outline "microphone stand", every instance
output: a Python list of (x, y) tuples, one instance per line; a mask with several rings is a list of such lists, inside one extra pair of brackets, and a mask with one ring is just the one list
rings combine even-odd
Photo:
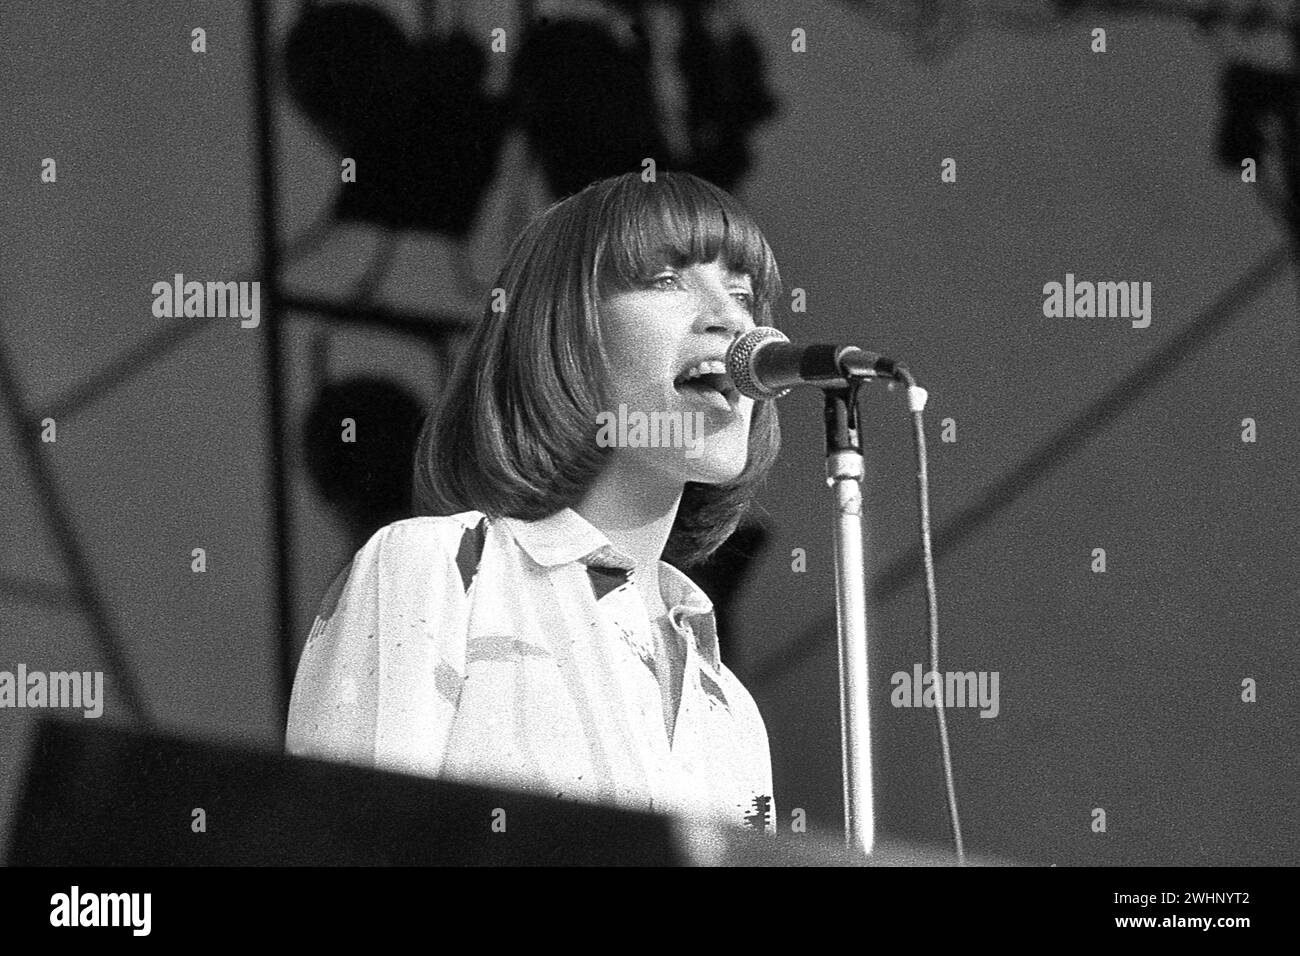
[(864, 379), (850, 375), (845, 387), (824, 389), (824, 409), (827, 483), (833, 492), (836, 514), (834, 545), (841, 715), (842, 767), (846, 846), (870, 855), (874, 842), (874, 804), (873, 800), (868, 673), (864, 551), (861, 514), (864, 467), (858, 427), (858, 390)]

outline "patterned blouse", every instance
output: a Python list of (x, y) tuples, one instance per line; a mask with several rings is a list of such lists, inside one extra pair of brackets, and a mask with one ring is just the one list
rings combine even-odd
[(602, 533), (570, 508), (541, 521), (489, 520), (479, 512), (402, 520), (378, 530), (334, 581), (308, 636), (293, 686), (286, 744), (289, 753), (543, 793), (567, 799), (610, 802), (638, 809), (725, 820), (742, 827), (775, 832), (769, 747), (764, 723), (750, 695), (720, 659), (711, 601), (684, 573), (660, 561), (660, 590), (669, 614), (655, 627), (628, 571), (634, 563), (616, 551)]

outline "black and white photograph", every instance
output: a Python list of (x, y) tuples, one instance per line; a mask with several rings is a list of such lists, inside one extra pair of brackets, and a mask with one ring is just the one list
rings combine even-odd
[(1249, 874), (1300, 862), (1300, 4), (1279, 0), (439, 0), (17, 0), (0, 8), (0, 249), (0, 864), (53, 886), (11, 920), (51, 929), (168, 938), (166, 889), (231, 868), (557, 867), (864, 868), (927, 869), (948, 894), (1093, 870), (1093, 893), (1052, 903), (1111, 938), (1167, 927), (1237, 945), (1257, 927)]

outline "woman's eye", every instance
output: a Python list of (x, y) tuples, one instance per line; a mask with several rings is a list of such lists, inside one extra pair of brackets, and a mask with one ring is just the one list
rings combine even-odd
[(650, 280), (650, 284), (656, 288), (670, 288), (676, 284), (678, 278), (675, 273), (668, 272), (656, 276)]

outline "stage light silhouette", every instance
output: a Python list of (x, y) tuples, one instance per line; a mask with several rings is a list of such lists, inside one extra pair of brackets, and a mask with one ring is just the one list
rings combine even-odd
[(485, 92), (486, 53), (474, 39), (460, 31), (410, 40), (386, 14), (365, 4), (308, 5), (286, 40), (284, 55), (290, 89), (297, 104), (341, 154), (357, 161), (357, 181), (344, 184), (337, 195), (335, 213), (340, 220), (363, 221), (394, 229), (426, 230), (462, 239), (470, 232), (487, 189), (494, 176), (506, 124), (505, 108)]

